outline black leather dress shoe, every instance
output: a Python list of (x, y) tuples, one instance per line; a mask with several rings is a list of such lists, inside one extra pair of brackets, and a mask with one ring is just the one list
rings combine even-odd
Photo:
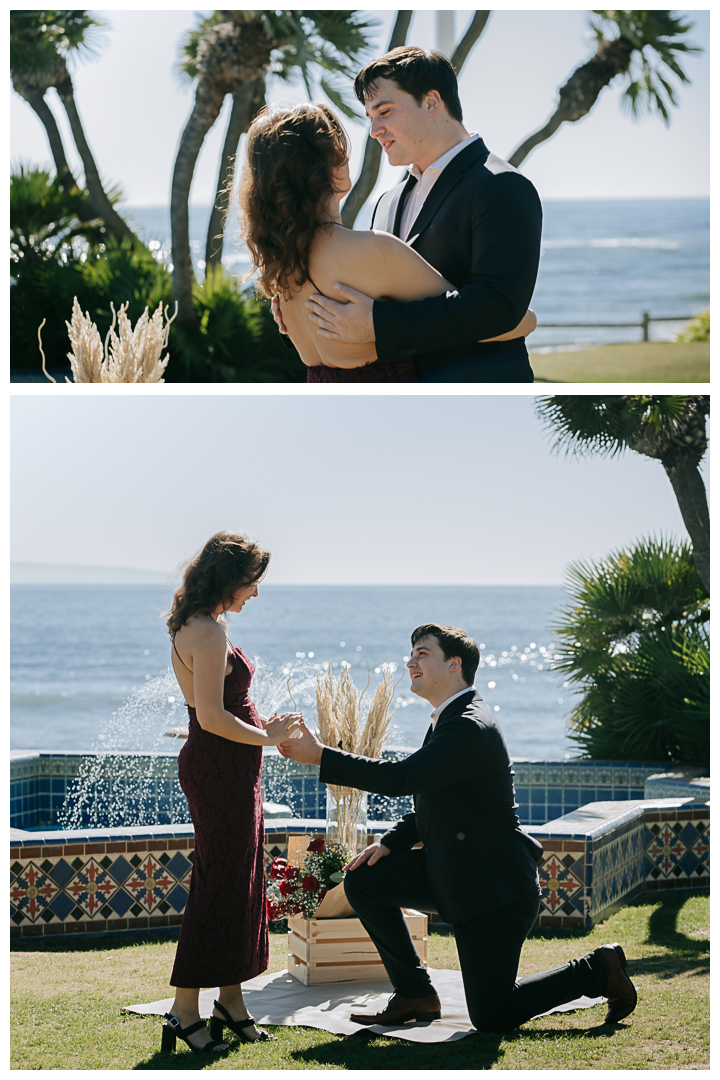
[(606, 970), (606, 980), (602, 993), (608, 1000), (608, 1011), (604, 1023), (617, 1023), (633, 1012), (637, 1004), (637, 991), (626, 973), (627, 961), (623, 950), (619, 942), (599, 947), (594, 952), (602, 960)]
[(369, 1025), (377, 1024), (391, 1026), (412, 1021), (430, 1022), (441, 1018), (441, 1004), (438, 996), (434, 994), (417, 998), (406, 998), (395, 992), (391, 997), (385, 1009), (377, 1013), (354, 1013), (350, 1015), (350, 1020), (358, 1024)]

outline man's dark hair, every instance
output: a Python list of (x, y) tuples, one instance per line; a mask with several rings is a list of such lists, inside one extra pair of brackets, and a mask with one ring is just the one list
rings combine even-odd
[(425, 624), (415, 629), (411, 636), (411, 643), (414, 647), (417, 642), (426, 637), (432, 636), (436, 638), (446, 660), (456, 656), (460, 658), (463, 677), (468, 686), (472, 686), (479, 663), (479, 649), (477, 643), (462, 630), (458, 628), (433, 624)]
[(395, 81), (402, 90), (412, 95), (419, 104), (429, 91), (434, 90), (438, 92), (450, 116), (459, 122), (463, 119), (456, 75), (451, 63), (445, 55), (437, 51), (429, 51), (411, 46), (402, 46), (371, 62), (362, 69), (355, 79), (354, 86), (356, 97), (364, 105), (368, 94), (374, 94), (377, 79), (384, 78)]

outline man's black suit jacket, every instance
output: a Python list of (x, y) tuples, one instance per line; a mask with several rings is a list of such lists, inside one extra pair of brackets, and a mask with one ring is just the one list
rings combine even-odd
[[(443, 367), (454, 352), (467, 356), (489, 349), (475, 343), (510, 331), (519, 324), (530, 305), (539, 266), (542, 214), (539, 197), (531, 182), (511, 166), (489, 152), (481, 138), (464, 149), (447, 165), (433, 186), (407, 238), (410, 245), (455, 286), (456, 292), (407, 303), (374, 303), (373, 312), (377, 354), (379, 361), (411, 357), (420, 376)], [(404, 201), (417, 180), (410, 175), (404, 182), (383, 195), (375, 208), (371, 228), (398, 235)]]
[(422, 840), (428, 876), (442, 918), (451, 923), (482, 915), (522, 895), (537, 895), (536, 861), (542, 853), (542, 846), (522, 831), (515, 810), (513, 773), (504, 738), (486, 703), (473, 688), (449, 704), (441, 713), (434, 731), (430, 727), (422, 748), (401, 761), (374, 760), (330, 748), (323, 749), (319, 780), (390, 796), (413, 794), (415, 810), (401, 818), (381, 840), (391, 851), (410, 848)]

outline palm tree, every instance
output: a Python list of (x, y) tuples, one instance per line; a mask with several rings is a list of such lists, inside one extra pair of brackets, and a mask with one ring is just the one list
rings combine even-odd
[(681, 760), (703, 762), (709, 761), (709, 644), (706, 626), (710, 608), (689, 546), (660, 539), (639, 540), (630, 550), (612, 553), (598, 564), (577, 563), (570, 566), (566, 581), (571, 604), (559, 613), (553, 628), (559, 639), (553, 666), (578, 687), (583, 696), (570, 715), (571, 736), (593, 758), (609, 759)]
[(668, 79), (672, 74), (682, 83), (690, 82), (679, 61), (681, 54), (703, 51), (682, 40), (692, 27), (670, 11), (602, 11), (593, 11), (595, 18), (591, 22), (597, 41), (597, 49), (591, 59), (576, 69), (560, 90), (558, 105), (546, 124), (523, 141), (508, 159), (517, 168), (537, 145), (548, 139), (566, 122), (576, 122), (591, 112), (602, 90), (621, 75), (627, 83), (623, 99), (635, 118), (644, 110), (658, 112), (668, 125), (670, 117), (670, 106), (677, 105), (676, 91)]
[(46, 92), (54, 86), (65, 109), (77, 149), (83, 164), (89, 200), (96, 216), (102, 218), (109, 233), (120, 239), (136, 240), (134, 234), (114, 208), (104, 188), (82, 126), (74, 97), (74, 90), (66, 59), (70, 54), (93, 54), (92, 33), (103, 24), (83, 10), (41, 11), (24, 10), (11, 12), (11, 69), (14, 88), (32, 107), (45, 127), (59, 180), (68, 193), (78, 186), (68, 166), (61, 137), (53, 115), (45, 99)]
[[(376, 185), (382, 160), (382, 149), (378, 141), (368, 133), (361, 170), (355, 183), (343, 204), (342, 217), (343, 223), (347, 228), (352, 228), (359, 212), (370, 197)], [(491, 11), (475, 11), (474, 16), (460, 42), (454, 50), (451, 61), (458, 75), (470, 52), (484, 30)], [(387, 52), (402, 45), (406, 42), (413, 11), (404, 10), (398, 12), (388, 45)]]
[[(270, 73), (286, 80), (299, 70), (312, 97), (312, 76), (320, 72), (319, 85), (331, 101), (344, 112), (352, 112), (338, 85), (337, 76), (347, 77), (368, 43), (366, 30), (371, 26), (352, 11), (218, 11), (198, 24), (185, 41), (181, 71), (196, 79), (195, 104), (181, 139), (173, 175), (171, 199), (171, 217), (174, 296), (178, 303), (178, 322), (195, 323), (192, 301), (193, 275), (189, 241), (188, 202), (195, 165), (205, 137), (217, 118), (227, 93), (234, 98), (220, 169), (218, 189), (228, 193), (232, 180), (227, 177), (237, 148), (237, 141), (264, 100), (265, 80)], [(206, 263), (220, 262), (221, 246), (218, 240), (228, 196), (222, 194), (217, 215), (211, 218), (206, 249)]]
[(710, 587), (709, 559), (710, 537), (709, 514), (705, 487), (698, 467), (707, 450), (706, 418), (710, 408), (710, 396), (661, 395), (571, 396), (539, 397), (536, 408), (540, 417), (555, 435), (555, 447), (578, 453), (597, 453), (612, 457), (628, 449), (660, 461), (672, 485), (682, 517), (692, 542), (695, 564), (708, 596)]

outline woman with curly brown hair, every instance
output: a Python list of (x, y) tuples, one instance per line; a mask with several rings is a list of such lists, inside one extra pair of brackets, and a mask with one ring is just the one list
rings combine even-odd
[[(189, 736), (178, 757), (178, 778), (188, 802), (195, 831), (194, 860), (188, 898), (181, 926), (171, 982), (177, 993), (163, 1030), (162, 1050), (172, 1050), (179, 1035), (195, 1052), (224, 1050), (223, 1027), (228, 1027), (244, 1041), (266, 1040), (272, 1036), (256, 1028), (243, 1001), (240, 983), (258, 975), (268, 967), (268, 947), (264, 863), (264, 828), (261, 792), (262, 748), (284, 742), (302, 719), (294, 713), (261, 717), (248, 694), (254, 669), (240, 647), (228, 642), (225, 613), (241, 611), (248, 600), (258, 595), (258, 585), (266, 571), (271, 554), (242, 534), (224, 531), (214, 535), (186, 567), (182, 585), (175, 594), (167, 624), (172, 640), (172, 665), (189, 709)], [(208, 1032), (198, 1010), (199, 989), (220, 986)]]
[[(249, 128), (239, 197), (243, 235), (261, 291), (269, 297), (279, 294), (284, 325), (308, 370), (307, 382), (416, 382), (412, 360), (377, 362), (374, 344), (352, 345), (319, 336), (304, 302), (315, 292), (330, 294), (337, 279), (377, 300), (409, 301), (440, 295), (454, 286), (408, 245), (388, 233), (349, 230), (342, 225), (339, 203), (350, 190), (348, 139), (337, 117), (322, 103), (263, 109)], [(526, 335), (534, 329), (536, 319), (530, 312), (517, 329), (494, 340), (508, 340)]]

